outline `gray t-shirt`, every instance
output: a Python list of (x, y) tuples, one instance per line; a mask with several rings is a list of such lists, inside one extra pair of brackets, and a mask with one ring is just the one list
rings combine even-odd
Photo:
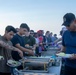
[[(10, 73), (10, 68), (11, 67), (7, 66), (7, 60), (11, 58), (12, 58), (11, 55), (11, 50), (6, 49), (2, 47), (0, 47), (0, 55), (4, 57), (4, 60), (0, 60), (0, 72), (5, 73)], [(7, 41), (3, 36), (0, 36), (0, 40), (1, 40), (10, 45), (12, 45), (11, 41)]]

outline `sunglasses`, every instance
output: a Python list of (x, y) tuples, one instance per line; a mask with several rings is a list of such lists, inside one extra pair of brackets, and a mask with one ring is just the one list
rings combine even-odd
[(35, 33), (31, 33), (29, 34), (33, 34)]

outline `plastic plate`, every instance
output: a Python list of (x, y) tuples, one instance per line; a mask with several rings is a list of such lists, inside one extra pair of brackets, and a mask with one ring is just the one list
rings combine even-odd
[(63, 58), (68, 58), (72, 57), (72, 54), (67, 54), (63, 53), (60, 53), (56, 54), (56, 55)]
[(21, 65), (21, 63), (17, 61), (13, 60), (12, 61), (11, 59), (7, 61), (7, 65), (11, 67), (17, 67)]

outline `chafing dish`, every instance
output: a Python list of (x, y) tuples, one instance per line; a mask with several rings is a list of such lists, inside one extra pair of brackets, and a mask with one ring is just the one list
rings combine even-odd
[(29, 58), (25, 59), (21, 59), (20, 62), (22, 63), (23, 67), (23, 68), (28, 67), (32, 68), (30, 67), (34, 68), (32, 67), (36, 68), (40, 67), (44, 70), (47, 70), (48, 65), (49, 67), (50, 59), (48, 58)]
[(39, 73), (35, 71), (29, 72), (30, 71), (26, 72), (28, 71), (17, 70), (19, 69), (14, 69), (14, 74), (17, 75), (57, 75), (54, 73), (43, 73), (45, 72), (41, 73), (43, 72)]

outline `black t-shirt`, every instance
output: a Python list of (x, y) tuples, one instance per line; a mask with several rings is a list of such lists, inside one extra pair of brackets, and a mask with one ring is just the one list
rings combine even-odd
[[(12, 41), (14, 48), (16, 44), (20, 44), (20, 46), (25, 47), (24, 40), (25, 39), (21, 36), (17, 34), (15, 35), (14, 36), (11, 40), (11, 43)], [(17, 51), (12, 51), (12, 55), (13, 59), (18, 61), (20, 58), (21, 60), (21, 58), (18, 53)]]

